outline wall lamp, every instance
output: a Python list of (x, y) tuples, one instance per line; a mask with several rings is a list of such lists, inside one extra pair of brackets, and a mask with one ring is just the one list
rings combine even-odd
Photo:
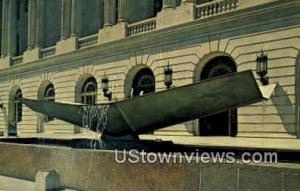
[(104, 97), (108, 98), (110, 101), (112, 98), (112, 92), (109, 91), (109, 80), (107, 76), (105, 75), (104, 75), (101, 80), (101, 84)]
[(262, 85), (268, 85), (269, 83), (269, 78), (270, 77), (266, 76), (268, 72), (268, 58), (267, 53), (262, 50), (261, 51), (261, 52), (257, 54), (257, 56), (256, 60), (257, 64), (256, 68), (257, 70), (256, 72), (259, 77), (260, 77), (260, 82), (261, 80)]
[(170, 68), (169, 62), (167, 66), (167, 67), (164, 68), (164, 82), (167, 88), (167, 89), (171, 89), (170, 88), (173, 82), (172, 81), (172, 76), (173, 72), (172, 68)]

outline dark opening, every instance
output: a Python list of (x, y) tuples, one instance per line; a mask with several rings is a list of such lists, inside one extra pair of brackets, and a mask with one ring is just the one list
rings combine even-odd
[(16, 36), (16, 55), (19, 56), (20, 54), (20, 36), (18, 33)]
[(155, 90), (155, 79), (153, 73), (150, 69), (146, 68), (144, 68), (137, 73), (133, 81), (132, 88), (132, 96), (134, 97), (138, 96), (142, 94), (145, 94), (156, 91)]
[[(204, 118), (200, 118), (199, 121), (200, 129), (199, 127), (200, 136), (236, 136), (237, 132), (237, 109), (233, 109), (228, 111), (209, 116)], [(202, 80), (232, 73), (237, 71), (235, 63), (233, 62), (231, 58), (225, 56), (221, 56), (215, 58), (208, 62), (201, 73), (200, 80)]]
[(28, 0), (25, 0), (24, 11), (26, 14), (28, 11)]
[(17, 19), (19, 22), (20, 18), (20, 7), (21, 5), (20, 0), (18, 0), (17, 3)]
[(22, 116), (23, 112), (22, 103), (20, 99), (22, 98), (22, 91), (19, 89), (18, 89), (12, 101), (13, 101), (13, 104), (11, 109), (13, 113), (12, 112), (12, 117), (10, 121), (9, 122), (8, 131), (8, 135), (11, 136), (16, 136), (17, 134), (17, 124), (22, 121)]
[(162, 0), (154, 0), (154, 7), (153, 11), (154, 9), (152, 17), (156, 17), (158, 12), (160, 12), (162, 10), (163, 4)]
[(115, 20), (116, 18), (115, 23), (119, 22), (118, 21), (119, 17), (119, 4), (118, 0), (116, 0), (116, 15), (115, 13), (116, 17)]

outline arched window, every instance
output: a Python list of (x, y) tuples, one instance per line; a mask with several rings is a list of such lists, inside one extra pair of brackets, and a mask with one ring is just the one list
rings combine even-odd
[(14, 102), (14, 108), (15, 110), (14, 111), (13, 120), (16, 124), (17, 123), (22, 121), (22, 102), (20, 100), (22, 97), (22, 93), (20, 89), (18, 90), (17, 91), (15, 95)]
[[(49, 84), (46, 88), (44, 93), (43, 100), (51, 102), (54, 102), (55, 100), (55, 90), (53, 84)], [(54, 120), (55, 119), (51, 116), (49, 116), (45, 115), (44, 119), (44, 123), (45, 121), (46, 123)]]
[(236, 67), (234, 63), (231, 59), (231, 58), (224, 56), (220, 56), (210, 60), (204, 68), (200, 76), (200, 78), (201, 80), (219, 76), (224, 75), (231, 73), (236, 72)]
[(84, 82), (81, 93), (81, 103), (88, 104), (94, 104), (96, 103), (97, 93), (97, 83), (94, 77), (90, 77)]
[(133, 81), (132, 88), (133, 91), (132, 94), (133, 97), (138, 96), (142, 94), (145, 94), (156, 91), (155, 90), (155, 79), (152, 71), (148, 68), (144, 68), (137, 73)]

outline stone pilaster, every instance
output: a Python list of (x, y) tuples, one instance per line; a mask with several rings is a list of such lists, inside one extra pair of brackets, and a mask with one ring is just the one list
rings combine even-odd
[(17, 30), (16, 15), (17, 17), (16, 10), (17, 10), (16, 3), (17, 3), (16, 0), (9, 0), (8, 13), (8, 34), (7, 39), (8, 37), (7, 46), (7, 56), (14, 56), (16, 53), (16, 40)]
[(8, 28), (8, 12), (9, 4), (9, 0), (3, 0), (2, 11), (2, 37), (1, 52), (2, 58), (6, 57), (7, 55), (7, 44)]
[(176, 7), (176, 0), (163, 0), (163, 9), (172, 9)]
[(61, 39), (65, 39), (70, 37), (71, 33), (71, 11), (72, 5), (71, 7), (72, 1), (73, 0), (62, 0), (62, 8), (61, 13), (62, 17), (61, 22)]
[(128, 18), (128, 0), (118, 0), (118, 22), (127, 22)]
[(196, 9), (195, 8), (195, 4), (191, 3), (185, 3), (173, 9), (170, 8), (166, 9), (165, 9), (157, 14), (157, 28), (164, 28), (181, 24), (189, 22), (195, 20)]
[(196, 3), (196, 0), (182, 0), (181, 6), (182, 5), (188, 3)]
[(115, 24), (116, 24), (116, 0), (104, 0), (104, 27), (111, 26)]
[(36, 16), (37, 18), (36, 12), (37, 4), (36, 6), (37, 1), (36, 3), (37, 0), (29, 0), (28, 19), (28, 40), (27, 49), (30, 50), (34, 48), (35, 47), (36, 29)]
[(37, 0), (37, 11), (36, 28), (36, 32), (35, 47), (43, 47), (44, 45), (45, 27), (45, 0)]
[(72, 0), (72, 4), (71, 17), (71, 36), (73, 37), (77, 37), (81, 35), (81, 13), (82, 15), (81, 6), (81, 0)]

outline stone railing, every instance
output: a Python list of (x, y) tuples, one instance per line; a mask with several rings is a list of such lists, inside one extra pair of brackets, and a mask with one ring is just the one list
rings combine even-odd
[(128, 30), (128, 36), (130, 36), (146, 32), (154, 30), (157, 28), (156, 23), (156, 18), (150, 18), (152, 19), (143, 20), (143, 21), (131, 24), (130, 24), (127, 26)]
[(98, 43), (98, 34), (94, 34), (92, 35), (78, 39), (78, 49), (90, 46)]
[(207, 17), (215, 15), (233, 10), (237, 8), (238, 6), (238, 1), (240, 0), (218, 0), (220, 1), (215, 1), (203, 4), (197, 5), (196, 8), (196, 19), (206, 18)]
[(12, 57), (11, 61), (11, 65), (16, 65), (22, 63), (23, 63), (23, 55), (19, 55), (21, 56)]
[(41, 50), (41, 58), (43, 58), (51, 56), (56, 54), (56, 47), (54, 46), (50, 47), (42, 49)]

